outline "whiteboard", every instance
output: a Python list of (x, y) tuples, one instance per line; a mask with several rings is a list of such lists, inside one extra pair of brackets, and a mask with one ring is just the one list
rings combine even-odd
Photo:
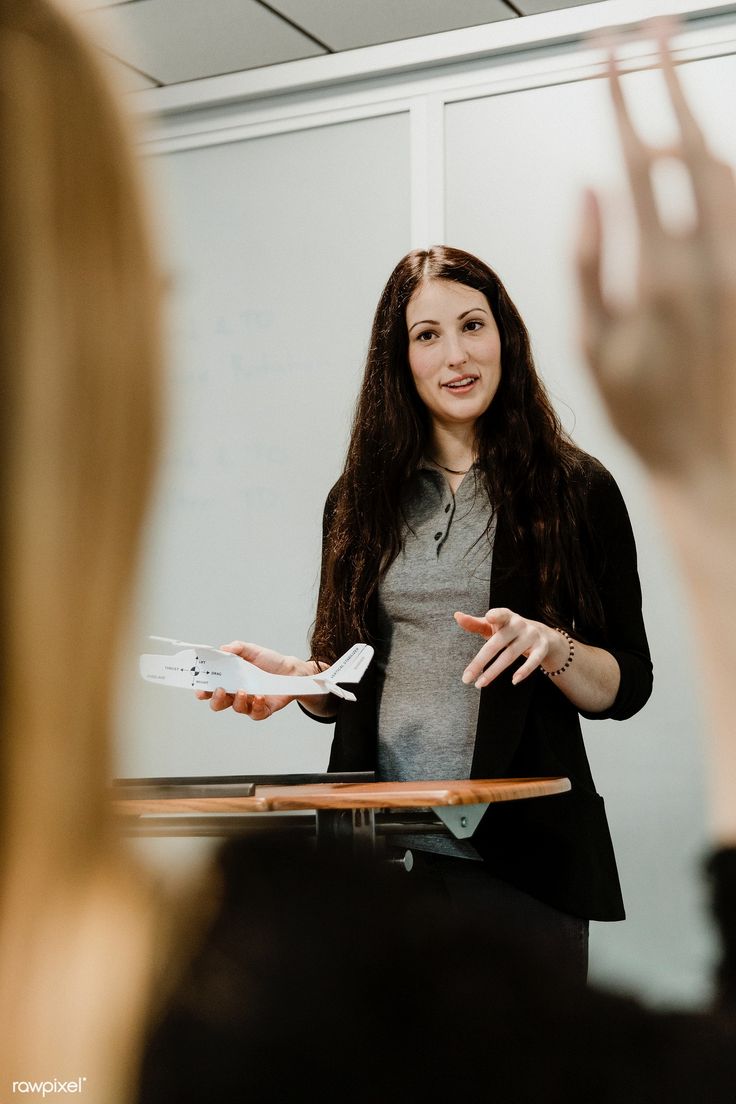
[(159, 207), (165, 221), (163, 241), (172, 278), (166, 437), (143, 557), (141, 587), (121, 673), (119, 774), (138, 777), (325, 770), (332, 728), (312, 722), (293, 706), (260, 725), (234, 713), (217, 714), (185, 692), (144, 684), (137, 675), (137, 653), (152, 650), (147, 633), (218, 645), (234, 639), (253, 640), (288, 654), (308, 656), (307, 635), (314, 616), (324, 498), (340, 472), (376, 303), (391, 269), (410, 244), (408, 115), (402, 113), (170, 154), (154, 161)]

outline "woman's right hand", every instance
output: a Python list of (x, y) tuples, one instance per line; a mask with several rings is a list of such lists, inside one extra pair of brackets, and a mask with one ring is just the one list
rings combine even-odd
[[(230, 708), (255, 720), (264, 720), (296, 699), (288, 695), (252, 695), (240, 690), (235, 694), (228, 693), (221, 687), (212, 693), (205, 691), (196, 691), (196, 696), (201, 700), (210, 700), (210, 708), (217, 712)], [(279, 653), (252, 643), (235, 641), (222, 646), (221, 650), (235, 654), (264, 671), (274, 674), (287, 675), (313, 675), (315, 672), (313, 663)]]

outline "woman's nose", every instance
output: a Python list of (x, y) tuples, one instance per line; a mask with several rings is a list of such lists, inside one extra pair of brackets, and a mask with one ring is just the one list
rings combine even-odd
[(446, 360), (448, 367), (458, 366), (464, 364), (467, 359), (467, 354), (463, 344), (459, 337), (449, 337), (446, 351)]

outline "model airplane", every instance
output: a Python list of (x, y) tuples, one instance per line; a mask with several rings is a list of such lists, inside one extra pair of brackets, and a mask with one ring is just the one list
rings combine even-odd
[(140, 674), (148, 681), (165, 685), (213, 692), (220, 687), (232, 695), (241, 689), (248, 694), (261, 695), (274, 694), (300, 696), (318, 695), (329, 693), (350, 701), (356, 701), (355, 695), (342, 687), (340, 683), (358, 683), (374, 655), (373, 647), (365, 644), (355, 644), (329, 668), (314, 676), (293, 676), (268, 673), (238, 656), (207, 645), (198, 645), (154, 635), (151, 639), (185, 647), (174, 655), (141, 655), (140, 660)]

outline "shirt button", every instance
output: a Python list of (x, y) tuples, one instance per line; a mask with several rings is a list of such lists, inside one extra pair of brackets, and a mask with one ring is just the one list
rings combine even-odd
[(445, 508), (445, 513), (449, 512), (449, 511), (451, 508), (451, 504), (448, 503)]
[(440, 531), (435, 534), (435, 538), (434, 538), (436, 541), (440, 540), (442, 536), (442, 532)]

